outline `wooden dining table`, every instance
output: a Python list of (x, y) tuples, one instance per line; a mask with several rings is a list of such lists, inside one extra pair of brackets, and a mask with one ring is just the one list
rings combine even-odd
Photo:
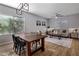
[[(36, 52), (40, 50), (43, 51), (45, 50), (45, 46), (44, 48), (45, 44), (44, 46), (45, 42), (45, 39), (46, 35), (35, 35), (37, 34), (33, 35), (35, 34), (31, 35), (33, 34), (20, 33), (19, 35), (22, 39), (26, 41), (27, 54), (29, 56), (30, 56)], [(40, 41), (41, 43), (39, 48), (38, 48), (33, 51), (32, 51), (31, 47), (32, 49), (32, 45), (30, 45), (34, 42), (37, 42), (35, 41)]]

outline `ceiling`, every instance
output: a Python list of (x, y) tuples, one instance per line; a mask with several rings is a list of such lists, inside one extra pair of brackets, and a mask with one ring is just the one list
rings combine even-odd
[[(77, 13), (78, 15), (79, 11), (79, 3), (29, 3), (29, 12), (34, 13), (41, 16), (48, 18), (53, 18), (56, 14), (57, 13), (65, 16), (68, 15), (76, 14)], [(15, 4), (11, 3), (12, 4), (6, 4), (13, 7), (17, 7), (19, 4), (20, 3)]]
[(51, 18), (55, 16), (56, 14), (57, 13), (63, 15), (70, 15), (74, 14), (79, 13), (79, 4), (75, 3), (34, 3), (36, 4), (32, 3), (30, 5), (30, 12), (40, 15), (47, 18)]

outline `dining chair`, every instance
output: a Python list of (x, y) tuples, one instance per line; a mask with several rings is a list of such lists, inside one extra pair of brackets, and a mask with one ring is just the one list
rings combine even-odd
[(25, 51), (26, 41), (25, 41), (21, 38), (19, 36), (15, 36), (14, 34), (12, 35), (14, 44), (13, 48), (16, 53), (17, 54), (22, 55), (22, 51), (23, 53)]
[(18, 45), (19, 43), (19, 50), (18, 48), (19, 55), (25, 54), (26, 48), (26, 41), (19, 37), (17, 37), (17, 41), (18, 39), (19, 41)]
[(17, 42), (16, 38), (14, 34), (12, 34), (13, 42), (14, 43), (13, 48), (16, 53), (18, 53), (18, 40)]

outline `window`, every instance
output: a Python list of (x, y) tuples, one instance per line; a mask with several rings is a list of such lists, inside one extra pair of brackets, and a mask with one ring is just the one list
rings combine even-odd
[(21, 19), (23, 18), (9, 16), (4, 15), (0, 15), (0, 34), (2, 35), (3, 34), (12, 33), (16, 33), (22, 31), (24, 26), (23, 24), (25, 24), (22, 22), (25, 22)]
[(41, 22), (40, 21), (36, 21), (36, 25), (39, 26), (41, 26)]
[(23, 19), (21, 18), (15, 17), (14, 16), (12, 20), (11, 18), (9, 22), (10, 24), (10, 31), (13, 33), (17, 33), (23, 31), (24, 23)]

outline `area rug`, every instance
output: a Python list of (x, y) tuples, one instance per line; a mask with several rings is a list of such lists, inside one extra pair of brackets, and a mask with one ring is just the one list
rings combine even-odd
[(61, 38), (59, 41), (58, 37), (50, 37), (52, 38), (48, 37), (45, 39), (48, 43), (49, 42), (59, 45), (69, 48), (70, 48), (72, 43), (72, 39), (68, 38)]

